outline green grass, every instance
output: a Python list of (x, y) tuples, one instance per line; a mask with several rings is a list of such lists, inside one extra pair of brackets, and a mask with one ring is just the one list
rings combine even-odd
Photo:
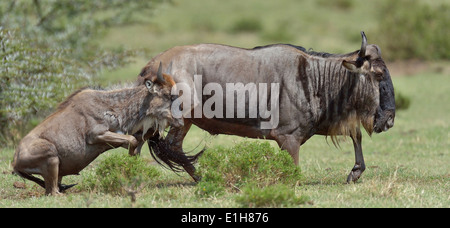
[(218, 146), (206, 150), (199, 159), (197, 172), (203, 179), (197, 184), (197, 192), (201, 195), (207, 196), (216, 195), (220, 195), (226, 192), (241, 192), (241, 189), (251, 186), (253, 188), (265, 188), (277, 184), (284, 185), (288, 188), (292, 188), (302, 181), (302, 176), (300, 168), (295, 166), (292, 159), (288, 153), (276, 147), (271, 146), (269, 142), (241, 142), (230, 148)]
[[(341, 149), (335, 148), (329, 139), (319, 136), (312, 137), (300, 148), (300, 169), (304, 178), (299, 184), (289, 189), (283, 189), (282, 201), (286, 195), (301, 199), (307, 199), (307, 203), (294, 200), (286, 204), (278, 203), (274, 206), (299, 207), (450, 207), (450, 163), (449, 142), (450, 104), (449, 100), (450, 82), (448, 70), (435, 68), (407, 76), (393, 75), (395, 90), (410, 98), (410, 105), (408, 109), (396, 113), (395, 126), (387, 132), (363, 137), (363, 148), (367, 169), (356, 184), (344, 184), (347, 176), (354, 164), (354, 154), (351, 139), (341, 143)], [(147, 57), (136, 58), (136, 62), (122, 69), (105, 72), (97, 81), (102, 85), (134, 81), (141, 69), (151, 57), (173, 46), (195, 43), (220, 43), (244, 47), (251, 47), (280, 42), (289, 42), (319, 51), (342, 53), (356, 50), (360, 43), (359, 31), (365, 30), (370, 43), (378, 43), (371, 35), (376, 29), (376, 2), (366, 1), (340, 1), (352, 3), (347, 6), (327, 5), (325, 1), (304, 1), (300, 3), (294, 0), (274, 1), (230, 1), (224, 2), (207, 0), (191, 1), (175, 1), (173, 6), (165, 5), (157, 10), (148, 23), (128, 26), (110, 32), (98, 43), (107, 47), (123, 46), (133, 48), (145, 48), (151, 50)], [(43, 189), (30, 181), (26, 181), (26, 189), (13, 187), (14, 182), (23, 182), (20, 177), (11, 175), (11, 165), (14, 149), (0, 148), (0, 207), (230, 207), (255, 206), (261, 200), (266, 203), (268, 198), (278, 198), (273, 189), (257, 191), (248, 187), (245, 192), (227, 191), (220, 195), (204, 196), (197, 194), (197, 187), (186, 173), (178, 175), (155, 164), (148, 151), (145, 145), (141, 157), (146, 164), (158, 170), (160, 176), (137, 192), (135, 203), (126, 195), (109, 194), (98, 190), (83, 187), (84, 181), (95, 176), (97, 169), (104, 160), (116, 154), (127, 154), (127, 150), (117, 149), (103, 154), (77, 176), (64, 177), (63, 184), (80, 183), (60, 197), (45, 197)], [(230, 148), (240, 142), (256, 141), (235, 136), (212, 136), (193, 125), (187, 136), (184, 145), (184, 150), (197, 152), (205, 146), (213, 150), (219, 146)], [(236, 23), (249, 18), (261, 20), (261, 28), (250, 31), (231, 32)], [(270, 141), (274, 148), (277, 143)]]

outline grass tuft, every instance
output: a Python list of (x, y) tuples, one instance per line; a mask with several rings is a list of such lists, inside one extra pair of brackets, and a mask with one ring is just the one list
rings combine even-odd
[(304, 195), (300, 196), (296, 196), (294, 188), (285, 184), (276, 184), (262, 188), (255, 185), (251, 185), (247, 186), (243, 189), (243, 193), (235, 197), (236, 202), (242, 207), (249, 207), (253, 208), (258, 207), (295, 207), (305, 203), (310, 199)]
[(232, 192), (241, 191), (242, 188), (250, 185), (261, 188), (281, 183), (292, 187), (299, 183), (302, 179), (302, 175), (299, 167), (295, 166), (289, 154), (285, 151), (270, 146), (269, 142), (254, 142), (250, 143), (240, 143), (231, 148), (227, 148), (219, 147), (210, 149), (204, 152), (203, 156), (199, 159), (198, 174), (203, 177), (197, 187), (197, 192), (202, 195), (221, 194), (225, 191)]
[(83, 184), (84, 187), (91, 190), (95, 189), (101, 192), (120, 195), (126, 194), (130, 188), (136, 188), (137, 186), (146, 185), (150, 183), (160, 176), (159, 172), (155, 167), (149, 166), (145, 160), (138, 156), (134, 156), (132, 157), (127, 154), (123, 154), (112, 154), (100, 163), (96, 169), (94, 174), (89, 175), (84, 179)]

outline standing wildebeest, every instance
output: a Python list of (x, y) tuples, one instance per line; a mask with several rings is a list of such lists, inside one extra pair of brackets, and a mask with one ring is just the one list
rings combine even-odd
[[(365, 34), (361, 31), (362, 43), (360, 50), (343, 55), (307, 51), (302, 47), (292, 45), (278, 44), (248, 49), (212, 44), (204, 44), (175, 47), (156, 56), (143, 68), (137, 80), (141, 83), (150, 77), (154, 76), (157, 65), (160, 61), (171, 65), (171, 72), (176, 82), (184, 82), (193, 87), (193, 74), (202, 75), (202, 87), (209, 83), (219, 83), (224, 89), (227, 83), (279, 83), (279, 123), (274, 129), (261, 129), (261, 118), (204, 118), (184, 118), (184, 127), (172, 127), (166, 138), (174, 151), (182, 151), (182, 142), (192, 123), (213, 134), (228, 134), (256, 138), (274, 139), (281, 148), (288, 151), (297, 165), (299, 147), (315, 134), (330, 136), (334, 144), (337, 135), (350, 136), (353, 141), (355, 152), (355, 164), (347, 178), (347, 182), (358, 180), (365, 168), (361, 144), (360, 123), (368, 133), (386, 131), (394, 125), (395, 110), (394, 89), (389, 72), (381, 56), (380, 48), (376, 45), (368, 45)], [(196, 171), (191, 165), (184, 169), (191, 175)], [(206, 96), (198, 99), (204, 103)], [(245, 109), (249, 109), (248, 98)]]
[[(175, 84), (172, 78), (166, 74), (162, 74), (160, 67), (156, 77), (146, 79), (144, 84), (128, 88), (107, 91), (87, 89), (82, 89), (69, 96), (66, 101), (60, 104), (56, 112), (49, 116), (22, 139), (15, 152), (13, 164), (14, 171), (21, 176), (35, 182), (46, 189), (46, 194), (55, 195), (72, 186), (62, 185), (61, 180), (63, 176), (77, 174), (103, 152), (116, 147), (123, 147), (129, 149), (129, 155), (135, 155), (143, 144), (142, 135), (158, 132), (162, 133), (169, 124), (173, 126), (182, 126), (182, 119), (172, 119), (170, 107), (172, 102), (171, 89)], [(44, 181), (31, 175), (33, 174), (43, 175)], [(135, 134), (134, 136), (124, 134)]]

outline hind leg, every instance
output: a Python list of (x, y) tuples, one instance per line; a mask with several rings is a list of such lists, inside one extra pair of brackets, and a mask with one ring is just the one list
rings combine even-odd
[(59, 158), (56, 156), (48, 158), (48, 159), (46, 163), (42, 168), (42, 175), (44, 179), (46, 192), (46, 195), (57, 195), (61, 194), (59, 191), (58, 182), (59, 162), (60, 164)]
[[(58, 176), (59, 162), (58, 153), (55, 146), (49, 141), (42, 139), (25, 139), (19, 146), (19, 148), (16, 152), (13, 163), (14, 169), (15, 171), (25, 178), (35, 182), (46, 189), (46, 194), (58, 194), (57, 181), (58, 183)], [(36, 177), (34, 177), (30, 174), (40, 174), (45, 179), (43, 181)]]

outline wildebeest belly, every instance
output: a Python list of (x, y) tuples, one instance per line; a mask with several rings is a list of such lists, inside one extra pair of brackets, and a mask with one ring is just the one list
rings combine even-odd
[(86, 145), (84, 149), (77, 151), (68, 151), (67, 153), (61, 152), (60, 154), (65, 156), (60, 156), (59, 175), (61, 176), (78, 174), (82, 170), (87, 166), (101, 154), (112, 147), (108, 145)]
[(205, 118), (199, 119), (194, 118), (190, 119), (185, 119), (185, 121), (190, 121), (199, 127), (207, 131), (211, 134), (221, 134), (236, 135), (244, 137), (257, 138), (265, 138), (270, 139), (270, 130), (262, 129), (258, 126), (250, 126), (247, 124), (245, 124), (241, 121), (245, 121), (245, 118), (240, 121), (236, 122), (236, 119), (231, 119), (221, 118), (209, 119)]

